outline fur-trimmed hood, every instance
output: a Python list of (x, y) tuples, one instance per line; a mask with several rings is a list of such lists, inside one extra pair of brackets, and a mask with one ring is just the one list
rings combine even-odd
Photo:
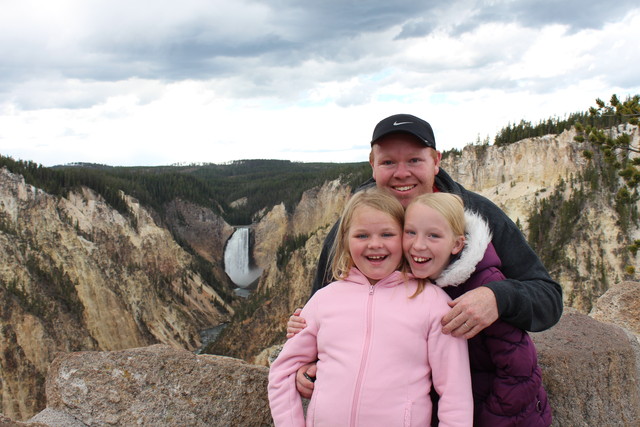
[(457, 286), (467, 281), (474, 272), (479, 262), (483, 260), (486, 251), (492, 237), (491, 232), (485, 220), (477, 213), (465, 210), (465, 246), (459, 257), (448, 266), (434, 282), (438, 287)]

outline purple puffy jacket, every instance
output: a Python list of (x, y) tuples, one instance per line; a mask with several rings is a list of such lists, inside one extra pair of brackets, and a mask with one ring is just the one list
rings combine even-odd
[[(551, 409), (542, 382), (541, 371), (537, 363), (537, 354), (535, 346), (527, 332), (499, 320), (468, 341), (474, 400), (474, 426), (498, 427), (503, 426), (549, 426), (552, 420)], [(437, 285), (441, 287), (454, 299), (466, 292), (481, 286), (491, 281), (503, 280), (504, 276), (500, 270), (501, 262), (491, 242), (491, 236), (485, 221), (478, 215), (466, 212), (467, 243), (460, 256), (454, 260), (436, 281)]]

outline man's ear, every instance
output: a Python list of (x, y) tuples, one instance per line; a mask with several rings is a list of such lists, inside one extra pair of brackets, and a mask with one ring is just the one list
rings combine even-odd
[(442, 153), (432, 148), (430, 149), (433, 150), (434, 166), (434, 175), (436, 175), (439, 173), (439, 169), (442, 157)]
[(372, 148), (369, 157), (369, 162), (372, 169), (372, 177), (375, 181), (375, 172), (374, 163), (374, 159), (373, 146)]

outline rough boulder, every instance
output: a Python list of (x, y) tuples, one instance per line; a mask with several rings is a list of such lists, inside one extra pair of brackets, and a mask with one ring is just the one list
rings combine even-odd
[[(221, 356), (201, 355), (163, 345), (155, 345), (147, 347), (113, 352), (80, 352), (65, 354), (55, 359), (50, 368), (46, 386), (48, 413), (36, 415), (32, 420), (43, 422), (39, 415), (67, 414), (80, 422), (79, 426), (128, 426), (132, 425), (155, 426), (256, 426), (271, 425), (268, 403), (265, 397), (268, 368)], [(70, 424), (49, 424), (56, 427)]]
[(640, 338), (640, 282), (626, 281), (611, 286), (597, 301), (594, 307), (590, 312), (590, 316), (599, 321), (615, 324), (633, 333)]

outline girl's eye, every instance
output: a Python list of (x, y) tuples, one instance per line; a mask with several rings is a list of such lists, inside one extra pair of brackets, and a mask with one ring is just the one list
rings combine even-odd
[(431, 233), (427, 236), (430, 238), (436, 239), (440, 237), (439, 236), (438, 234)]
[(382, 236), (385, 237), (393, 237), (396, 235), (393, 233), (387, 232), (389, 233), (383, 233)]
[(367, 235), (365, 234), (358, 234), (354, 236), (356, 237), (354, 238), (361, 239), (367, 238)]
[(411, 230), (405, 230), (405, 234), (412, 236), (414, 236), (416, 234), (415, 231)]

